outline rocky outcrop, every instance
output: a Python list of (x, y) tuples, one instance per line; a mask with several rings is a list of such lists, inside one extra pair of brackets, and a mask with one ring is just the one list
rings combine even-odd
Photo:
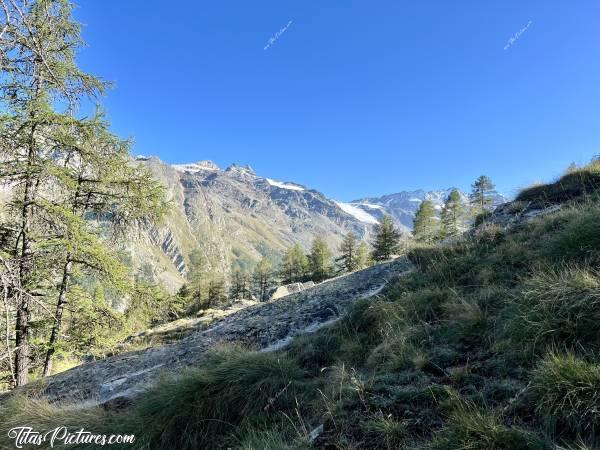
[(292, 294), (300, 292), (315, 286), (315, 283), (311, 281), (303, 283), (293, 283), (286, 285), (280, 286), (276, 288), (270, 293), (269, 297), (272, 301), (286, 296)]
[(103, 404), (114, 401), (118, 402), (133, 398), (153, 384), (162, 372), (176, 374), (185, 368), (198, 364), (209, 349), (221, 343), (239, 342), (259, 350), (270, 351), (284, 347), (297, 335), (313, 332), (334, 322), (344, 315), (351, 305), (361, 298), (372, 297), (380, 292), (389, 281), (412, 268), (407, 259), (401, 258), (327, 281), (309, 289), (277, 300), (246, 307), (205, 327), (193, 322), (194, 329), (184, 339), (171, 344), (123, 354), (102, 360), (87, 363), (49, 378), (42, 394), (51, 402), (61, 401), (88, 404)]

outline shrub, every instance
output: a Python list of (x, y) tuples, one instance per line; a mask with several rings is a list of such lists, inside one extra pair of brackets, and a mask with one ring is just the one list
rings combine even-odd
[(578, 358), (572, 354), (559, 354), (551, 351), (542, 361), (533, 373), (530, 388), (533, 398), (536, 413), (543, 418), (550, 425), (565, 428), (571, 433), (575, 434), (580, 433), (584, 436), (594, 435), (600, 428), (600, 365), (590, 363)]

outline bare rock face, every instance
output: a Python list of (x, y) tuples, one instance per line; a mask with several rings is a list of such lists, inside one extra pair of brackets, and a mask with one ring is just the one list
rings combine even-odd
[(401, 258), (390, 262), (378, 265), (324, 282), (302, 291), (270, 302), (249, 306), (211, 324), (206, 329), (195, 322), (193, 331), (180, 341), (167, 345), (123, 354), (102, 360), (87, 363), (49, 378), (42, 394), (51, 402), (60, 401), (87, 405), (130, 401), (154, 383), (162, 372), (175, 374), (186, 368), (198, 364), (209, 349), (220, 343), (239, 342), (259, 350), (270, 351), (284, 347), (297, 335), (313, 332), (336, 321), (345, 314), (351, 305), (360, 299), (375, 296), (394, 278), (410, 270), (411, 266), (407, 259)]

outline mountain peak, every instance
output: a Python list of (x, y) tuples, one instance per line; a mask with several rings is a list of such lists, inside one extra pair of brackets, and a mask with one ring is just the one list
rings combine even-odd
[(240, 166), (238, 164), (234, 163), (227, 167), (225, 171), (228, 172), (232, 172), (249, 175), (256, 176), (256, 174), (252, 167), (250, 165)]

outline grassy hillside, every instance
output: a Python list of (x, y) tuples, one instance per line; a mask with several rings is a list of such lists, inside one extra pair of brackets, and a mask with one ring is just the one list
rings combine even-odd
[[(600, 445), (600, 201), (593, 180), (599, 179), (600, 165), (594, 164), (552, 184), (525, 190), (519, 197), (519, 202), (562, 204), (561, 210), (506, 229), (488, 223), (454, 244), (414, 248), (408, 255), (418, 269), (391, 285), (378, 300), (360, 302), (344, 320), (327, 329), (295, 340), (289, 348), (273, 353), (259, 353), (237, 347), (217, 348), (203, 365), (173, 379), (165, 379), (135, 403), (117, 410), (92, 409), (83, 411), (52, 407), (32, 398), (14, 397), (0, 409), (0, 436), (5, 437), (9, 428), (26, 423), (42, 429), (63, 425), (111, 435), (118, 432), (137, 435), (137, 448), (160, 449), (228, 448), (259, 449), (313, 448), (370, 449), (591, 449)], [(322, 430), (314, 440), (309, 433), (322, 425)]]

